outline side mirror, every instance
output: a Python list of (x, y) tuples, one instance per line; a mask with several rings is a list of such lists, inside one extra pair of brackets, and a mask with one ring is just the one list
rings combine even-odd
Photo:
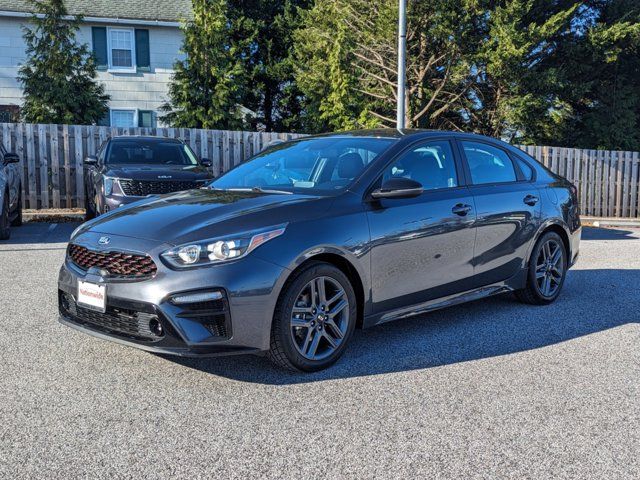
[(97, 157), (92, 155), (91, 156), (87, 156), (84, 160), (84, 164), (87, 165), (96, 165), (98, 161)]
[(200, 160), (200, 164), (203, 166), (208, 168), (212, 167), (212, 161), (208, 159), (204, 158)]
[(19, 156), (15, 153), (6, 153), (4, 156), (4, 161), (6, 164), (17, 163), (20, 161), (20, 160)]
[(371, 192), (371, 197), (375, 199), (393, 199), (412, 198), (420, 195), (425, 191), (419, 182), (405, 178), (392, 178), (383, 183), (382, 187)]

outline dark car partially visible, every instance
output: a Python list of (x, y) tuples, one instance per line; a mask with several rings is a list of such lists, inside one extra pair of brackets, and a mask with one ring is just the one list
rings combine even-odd
[(207, 159), (198, 159), (189, 146), (180, 140), (161, 137), (139, 136), (124, 136), (109, 139), (99, 149), (96, 156), (87, 157), (84, 162), (85, 168), (84, 176), (87, 219), (95, 217), (145, 197), (199, 188), (204, 185), (213, 177), (211, 173), (211, 162)]
[(21, 180), (17, 164), (20, 160), (17, 154), (8, 152), (4, 146), (0, 142), (0, 240), (7, 240), (10, 236), (10, 226), (20, 226), (22, 223)]

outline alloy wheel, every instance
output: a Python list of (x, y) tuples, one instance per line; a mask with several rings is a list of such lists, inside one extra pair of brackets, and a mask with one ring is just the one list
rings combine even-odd
[(555, 240), (552, 239), (545, 242), (539, 252), (537, 260), (535, 273), (536, 277), (536, 283), (540, 293), (545, 297), (553, 297), (557, 292), (561, 285), (564, 273), (563, 247)]
[(347, 293), (337, 280), (326, 276), (321, 276), (313, 279), (304, 286), (297, 296), (292, 310), (290, 323), (293, 342), (298, 352), (308, 360), (322, 360), (333, 354), (340, 346), (348, 330), (349, 324), (349, 303)]

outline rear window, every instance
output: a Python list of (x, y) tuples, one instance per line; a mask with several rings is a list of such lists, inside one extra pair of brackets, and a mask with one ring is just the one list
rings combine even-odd
[(462, 144), (471, 174), (473, 184), (489, 184), (496, 183), (515, 182), (517, 178), (514, 166), (511, 160), (506, 152), (502, 150), (483, 143), (463, 141)]
[(165, 165), (182, 165), (186, 166), (199, 164), (197, 159), (191, 150), (184, 144), (178, 142), (164, 141), (118, 140), (112, 142), (107, 155), (106, 164), (142, 164)]

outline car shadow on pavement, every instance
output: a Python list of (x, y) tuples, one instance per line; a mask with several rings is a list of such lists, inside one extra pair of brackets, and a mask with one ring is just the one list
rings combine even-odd
[(582, 240), (628, 240), (638, 238), (635, 236), (639, 230), (634, 231), (610, 228), (583, 227), (582, 234)]
[(36, 222), (28, 222), (19, 227), (11, 227), (11, 236), (9, 239), (0, 241), (0, 250), (18, 251), (16, 249), (2, 248), (3, 247), (17, 245), (37, 245), (40, 247), (45, 244), (62, 244), (67, 243), (73, 230), (81, 223), (73, 222), (58, 223)]
[(166, 358), (171, 361), (208, 373), (245, 382), (279, 385), (305, 383), (431, 368), (537, 349), (627, 324), (640, 322), (640, 295), (637, 290), (640, 280), (640, 270), (571, 270), (562, 295), (554, 304), (546, 306), (532, 306), (519, 303), (509, 294), (437, 311), (422, 316), (378, 326), (367, 330), (357, 330), (343, 358), (334, 366), (324, 371), (311, 374), (291, 373), (272, 366), (265, 357), (245, 356), (202, 359)]

